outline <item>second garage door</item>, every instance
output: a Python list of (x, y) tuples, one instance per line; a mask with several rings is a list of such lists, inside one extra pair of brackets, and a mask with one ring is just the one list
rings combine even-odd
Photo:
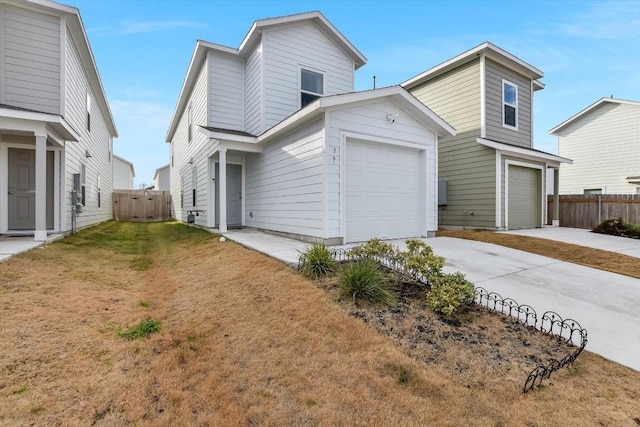
[(508, 229), (535, 228), (541, 226), (540, 203), (540, 171), (537, 169), (511, 165), (509, 166), (508, 193)]
[(422, 158), (423, 152), (409, 148), (386, 144), (355, 140), (349, 140), (346, 146), (346, 242), (364, 241), (375, 237), (383, 239), (414, 237), (420, 236), (423, 225), (425, 198), (423, 186)]

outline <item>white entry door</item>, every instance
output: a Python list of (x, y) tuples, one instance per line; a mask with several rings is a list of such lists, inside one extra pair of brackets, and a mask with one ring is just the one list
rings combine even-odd
[(425, 223), (425, 213), (424, 208), (426, 196), (423, 182), (422, 151), (400, 146), (365, 141), (351, 140), (346, 143), (345, 183), (346, 193), (346, 242), (364, 241), (375, 237), (385, 239), (416, 237), (421, 235), (421, 229)]

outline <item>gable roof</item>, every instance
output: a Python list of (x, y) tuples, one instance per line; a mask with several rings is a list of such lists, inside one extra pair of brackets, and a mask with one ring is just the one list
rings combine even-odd
[(479, 57), (483, 54), (488, 58), (533, 80), (535, 90), (545, 88), (543, 83), (536, 81), (544, 76), (544, 73), (540, 70), (497, 46), (489, 42), (485, 42), (465, 52), (423, 72), (407, 80), (400, 85), (406, 89), (410, 89), (449, 71), (475, 59)]
[(130, 169), (133, 177), (135, 177), (135, 172), (133, 163), (117, 155), (113, 154), (113, 156), (114, 160), (118, 161), (127, 166), (129, 166)]
[(153, 178), (155, 180), (156, 178), (162, 171), (167, 170), (170, 168), (170, 164), (166, 164), (166, 165), (160, 167), (155, 170)]
[(322, 12), (314, 11), (296, 14), (273, 18), (264, 19), (255, 21), (240, 45), (239, 52), (242, 55), (254, 45), (260, 37), (263, 30), (302, 21), (308, 20), (312, 21), (338, 46), (354, 61), (356, 70), (366, 63), (366, 59), (359, 50), (354, 47), (324, 16)]
[(549, 133), (553, 135), (557, 134), (564, 128), (568, 126), (577, 120), (593, 111), (606, 103), (615, 104), (623, 104), (636, 106), (640, 107), (640, 102), (618, 99), (611, 97), (604, 97), (589, 106), (573, 116), (558, 125), (550, 130)]
[(118, 133), (116, 128), (115, 123), (98, 70), (93, 53), (88, 40), (86, 31), (83, 24), (79, 9), (74, 7), (65, 5), (48, 0), (22, 0), (15, 2), (9, 0), (8, 3), (15, 4), (20, 7), (30, 7), (36, 10), (47, 11), (48, 13), (66, 17), (68, 26), (77, 47), (90, 84), (96, 97), (96, 100), (104, 116), (106, 124), (111, 136), (117, 137)]
[(264, 30), (303, 21), (312, 21), (355, 62), (355, 70), (366, 64), (366, 58), (318, 11), (309, 12), (259, 20), (255, 21), (237, 49), (197, 39), (196, 44), (178, 99), (165, 140), (168, 142), (172, 139), (178, 124), (179, 117), (185, 109), (188, 98), (187, 94), (191, 92), (208, 51), (212, 50), (233, 55), (244, 58), (250, 53), (251, 49), (260, 38)]

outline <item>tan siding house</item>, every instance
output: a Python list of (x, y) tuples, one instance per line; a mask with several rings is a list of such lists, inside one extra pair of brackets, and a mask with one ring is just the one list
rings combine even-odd
[(602, 98), (582, 111), (552, 129), (550, 133), (557, 136), (560, 155), (570, 157), (574, 160), (573, 164), (562, 165), (560, 169), (560, 183), (559, 188), (561, 194), (584, 194), (588, 193), (615, 194), (640, 194), (640, 102), (609, 98)]
[(494, 45), (487, 42), (424, 72), (401, 85), (456, 129), (456, 135), (442, 138), (439, 145), (438, 178), (446, 195), (439, 198), (439, 226), (454, 228), (484, 228), (501, 230), (523, 228), (542, 227), (546, 219), (545, 187), (547, 168), (558, 170), (560, 164), (570, 160), (533, 149), (533, 96), (535, 91), (545, 87), (539, 80), (544, 76), (541, 71)]

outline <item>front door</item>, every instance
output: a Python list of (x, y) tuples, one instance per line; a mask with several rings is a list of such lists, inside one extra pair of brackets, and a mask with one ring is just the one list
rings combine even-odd
[[(8, 230), (35, 230), (35, 150), (8, 148)], [(47, 154), (46, 216), (46, 228), (53, 229), (53, 198), (54, 154), (51, 150)]]
[[(227, 178), (227, 226), (242, 226), (242, 165), (226, 164)], [(219, 164), (216, 163), (215, 177), (216, 187), (216, 194), (219, 194), (219, 189), (218, 185), (219, 181)], [(216, 225), (219, 225), (219, 209), (220, 203), (216, 203)]]
[(17, 149), (10, 148), (8, 151), (8, 226), (9, 230), (33, 230), (35, 227), (35, 150)]

